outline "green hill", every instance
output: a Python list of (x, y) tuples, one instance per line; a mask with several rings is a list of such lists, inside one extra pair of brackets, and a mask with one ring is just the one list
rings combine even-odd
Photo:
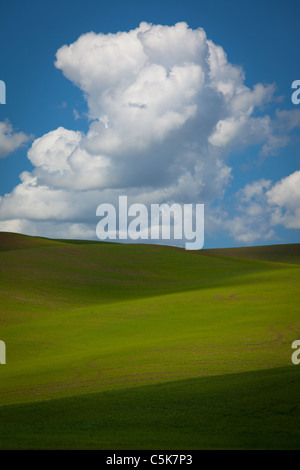
[(0, 232), (0, 251), (4, 251), (35, 248), (46, 246), (54, 246), (58, 244), (58, 242), (47, 238), (35, 237), (8, 232)]
[(300, 448), (299, 434), (295, 429), (300, 416), (299, 381), (300, 366), (291, 363), (291, 343), (300, 337), (299, 300), (300, 267), (296, 262), (299, 257), (299, 245), (286, 245), (191, 252), (169, 247), (44, 239), (0, 232), (0, 339), (6, 342), (8, 364), (0, 366), (0, 448), (182, 448)]

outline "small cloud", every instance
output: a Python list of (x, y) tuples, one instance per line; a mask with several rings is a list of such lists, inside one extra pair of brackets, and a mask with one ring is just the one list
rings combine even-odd
[(81, 118), (77, 110), (74, 108), (73, 111), (73, 115), (75, 120), (77, 120)]
[(31, 139), (33, 138), (33, 136), (29, 136), (22, 132), (18, 132), (14, 130), (9, 120), (4, 121), (0, 122), (0, 158), (4, 158), (8, 156), (8, 155), (16, 150)]
[(66, 101), (62, 101), (59, 105), (56, 105), (56, 108), (59, 109), (63, 109), (67, 108), (68, 105)]

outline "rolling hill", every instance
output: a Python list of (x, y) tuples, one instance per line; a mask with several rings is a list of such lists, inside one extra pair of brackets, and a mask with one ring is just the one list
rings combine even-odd
[(284, 245), (189, 252), (174, 248), (149, 245), (126, 245), (110, 243), (47, 239), (1, 232), (0, 237), (0, 339), (6, 342), (7, 364), (0, 367), (0, 448), (196, 449), (201, 448), (300, 448), (300, 431), (298, 427), (300, 411), (299, 385), (300, 368), (291, 363), (291, 343), (300, 337), (299, 292), (300, 268), (300, 245)]

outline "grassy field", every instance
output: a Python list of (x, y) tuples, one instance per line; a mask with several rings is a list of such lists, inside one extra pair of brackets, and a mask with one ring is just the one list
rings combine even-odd
[(44, 239), (0, 232), (0, 267), (1, 271), (0, 314), (0, 339), (6, 342), (8, 364), (0, 366), (0, 449), (18, 448), (181, 449), (249, 448), (300, 449), (300, 366), (293, 365), (291, 343), (300, 337), (299, 292), (300, 270), (300, 245), (286, 245), (191, 252), (169, 247)]

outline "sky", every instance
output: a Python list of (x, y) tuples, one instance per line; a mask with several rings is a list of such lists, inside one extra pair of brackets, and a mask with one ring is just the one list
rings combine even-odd
[(96, 239), (96, 207), (107, 202), (117, 206), (119, 195), (127, 195), (129, 203), (158, 204), (205, 204), (205, 248), (291, 243), (299, 243), (300, 213), (300, 105), (292, 103), (292, 83), (300, 78), (300, 2), (296, 0), (158, 0), (147, 1), (93, 0), (0, 0), (1, 16), (0, 43), (0, 79), (6, 83), (6, 104), (0, 104), (0, 230), (56, 238)]

